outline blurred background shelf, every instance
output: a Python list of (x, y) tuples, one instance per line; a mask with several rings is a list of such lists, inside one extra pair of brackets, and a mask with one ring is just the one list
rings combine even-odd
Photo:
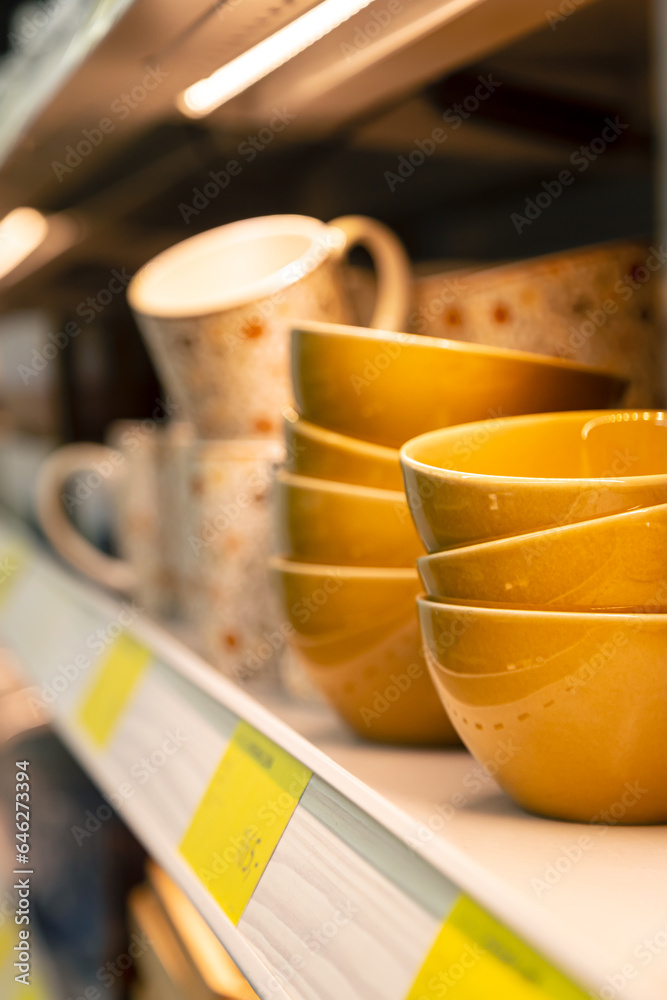
[[(261, 997), (404, 999), (439, 927), (463, 891), (584, 988), (599, 991), (624, 979), (623, 994), (631, 1000), (662, 1000), (667, 986), (667, 953), (656, 930), (665, 924), (664, 887), (667, 870), (667, 845), (661, 827), (582, 826), (533, 818), (513, 806), (492, 781), (493, 762), (484, 770), (463, 750), (436, 752), (364, 745), (347, 733), (323, 705), (291, 705), (279, 695), (248, 695), (221, 677), (163, 628), (137, 614), (127, 630), (150, 654), (150, 666), (135, 688), (106, 746), (96, 747), (81, 722), (81, 704), (96, 682), (105, 652), (90, 656), (91, 637), (102, 636), (102, 649), (108, 651), (123, 619), (120, 602), (75, 579), (46, 556), (25, 531), (4, 515), (0, 524), (0, 554), (17, 567), (2, 585), (0, 615), (1, 640), (32, 685), (22, 695), (32, 718), (52, 716), (57, 732), (151, 855), (184, 890)], [(177, 849), (240, 719), (246, 721), (314, 773), (241, 919), (235, 927)], [(159, 754), (165, 739), (175, 740), (178, 752)], [(319, 934), (326, 937), (326, 948), (304, 947)], [(88, 650), (89, 667), (75, 667), (77, 655)]]

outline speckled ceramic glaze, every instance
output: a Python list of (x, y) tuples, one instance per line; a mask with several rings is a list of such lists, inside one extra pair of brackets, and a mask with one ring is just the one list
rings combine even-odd
[(276, 553), (297, 561), (329, 565), (352, 566), (414, 567), (415, 561), (424, 551), (411, 518), (404, 492), (392, 491), (339, 483), (283, 473), (279, 478), (275, 491), (276, 513)]
[[(179, 422), (164, 426), (156, 420), (118, 421), (111, 425), (108, 436), (109, 446), (90, 443), (68, 445), (54, 452), (43, 465), (38, 485), (38, 506), (41, 525), (58, 552), (81, 571), (105, 586), (133, 594), (142, 608), (156, 616), (171, 616), (177, 610), (179, 598), (179, 552), (174, 543), (180, 516), (172, 501), (173, 492), (165, 489), (165, 480), (171, 478), (170, 470), (173, 458), (180, 451), (180, 442), (190, 436), (192, 428)], [(63, 504), (73, 488), (71, 496), (77, 507), (100, 489), (109, 489), (113, 497), (114, 534), (119, 554), (118, 558), (107, 555), (85, 539), (64, 514)]]
[(282, 442), (260, 441), (197, 441), (185, 449), (183, 464), (185, 479), (185, 514), (182, 532), (186, 617), (198, 645), (212, 664), (229, 676), (241, 682), (250, 682), (273, 674), (285, 641), (274, 613), (267, 568), (270, 545), (271, 520), (269, 496), (283, 452)]
[(217, 314), (193, 318), (158, 318), (137, 314), (137, 320), (162, 381), (169, 393), (178, 401), (202, 437), (276, 437), (280, 432), (283, 408), (292, 402), (288, 381), (289, 362), (288, 353), (290, 318), (304, 316), (344, 323), (350, 321), (351, 315), (336, 265), (325, 263), (280, 294), (280, 301), (265, 299)]
[(366, 739), (407, 744), (448, 744), (459, 741), (440, 703), (424, 663), (415, 604), (420, 587), (417, 572), (409, 569), (344, 568), (301, 564), (274, 557), (271, 561), (272, 574), (284, 614), (292, 629), (289, 645), (313, 683), (353, 730)]
[(123, 422), (113, 424), (108, 435), (110, 444), (121, 452), (125, 460), (117, 493), (117, 535), (120, 554), (133, 568), (138, 580), (136, 593), (151, 612), (161, 617), (172, 617), (178, 614), (180, 599), (179, 559), (180, 549), (176, 539), (182, 512), (177, 496), (170, 487), (173, 477), (173, 466), (183, 443), (191, 438), (193, 430), (189, 424), (178, 422), (161, 429), (148, 422)]
[(423, 557), (418, 562), (419, 572), (428, 594), (437, 598), (479, 602), (498, 602), (579, 610), (649, 610), (667, 610), (667, 503), (658, 506), (480, 544), (461, 547)]
[(662, 249), (642, 242), (621, 242), (578, 249), (496, 267), (428, 275), (415, 280), (410, 321), (411, 330), (427, 335), (559, 356), (608, 369), (630, 379), (630, 388), (624, 401), (627, 406), (656, 406), (664, 402), (661, 374), (658, 299), (660, 274), (664, 266)]
[(412, 440), (400, 451), (408, 500), (419, 534), (429, 552), (578, 522), (667, 502), (667, 431), (661, 412), (639, 411), (590, 411), (581, 413), (549, 414), (493, 420), (440, 430)]
[(437, 688), (457, 731), (474, 756), (492, 771), (503, 788), (524, 808), (543, 815), (589, 823), (667, 823), (667, 756), (664, 751), (667, 728), (667, 614), (596, 614), (461, 607), (419, 600), (419, 611), (428, 665)]
[(405, 254), (397, 239), (379, 223), (359, 217), (344, 217), (329, 225), (301, 216), (271, 216), (230, 224), (198, 235), (162, 253), (138, 272), (128, 288), (128, 298), (164, 386), (203, 438), (277, 437), (281, 433), (282, 411), (292, 400), (289, 376), (289, 332), (292, 319), (318, 319), (341, 323), (353, 321), (353, 309), (342, 278), (341, 257), (354, 242), (366, 244), (378, 267), (378, 294), (373, 324), (383, 317), (393, 330), (404, 322), (409, 294), (409, 271)]
[(324, 429), (290, 415), (284, 422), (286, 449), (286, 469), (296, 474), (340, 482), (391, 490), (404, 490), (398, 450), (387, 448)]
[(626, 384), (614, 376), (567, 361), (518, 352), (382, 330), (298, 322), (292, 332), (292, 375), (296, 404), (301, 416), (308, 421), (336, 432), (396, 449), (415, 436), (435, 429), (479, 419), (516, 414), (610, 406), (618, 400)]

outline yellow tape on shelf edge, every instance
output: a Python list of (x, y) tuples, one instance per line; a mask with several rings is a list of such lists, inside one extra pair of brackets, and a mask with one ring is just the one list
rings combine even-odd
[[(5, 1000), (49, 1000), (50, 994), (40, 973), (40, 967), (35, 955), (32, 956), (28, 985), (16, 981), (17, 970), (13, 964), (17, 959), (14, 949), (19, 942), (19, 929), (13, 921), (6, 920), (0, 927), (0, 996)], [(35, 947), (31, 944), (31, 951)]]
[(240, 721), (180, 846), (180, 852), (234, 924), (238, 923), (312, 775), (309, 769), (247, 723)]
[(87, 692), (77, 714), (79, 722), (93, 743), (99, 748), (107, 746), (138, 683), (145, 673), (152, 658), (151, 652), (128, 634), (123, 633), (115, 641), (100, 663), (91, 687)]
[(586, 1000), (586, 994), (567, 979), (536, 952), (466, 896), (461, 896), (443, 925), (406, 999), (411, 1000), (500, 1000)]
[(27, 555), (25, 551), (19, 547), (13, 547), (0, 553), (0, 608), (4, 604), (18, 580), (25, 565), (27, 559)]

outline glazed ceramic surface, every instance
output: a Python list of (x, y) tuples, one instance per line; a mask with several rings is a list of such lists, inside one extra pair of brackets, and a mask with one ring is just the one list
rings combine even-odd
[(379, 223), (359, 217), (344, 217), (328, 226), (315, 219), (298, 216), (271, 216), (234, 223), (199, 234), (163, 252), (141, 269), (128, 287), (128, 299), (163, 383), (202, 438), (277, 437), (280, 433), (282, 411), (291, 401), (288, 358), (290, 320), (300, 317), (349, 323), (354, 315), (342, 278), (340, 259), (354, 243), (363, 243), (370, 251), (378, 266), (378, 295), (373, 323), (387, 322), (391, 328), (400, 327), (407, 309), (409, 278), (407, 259), (397, 239)]
[(446, 744), (458, 741), (426, 670), (414, 600), (421, 587), (415, 570), (401, 569), (345, 568), (301, 564), (275, 557), (271, 560), (272, 576), (283, 612), (292, 629), (290, 645), (314, 684), (352, 729), (367, 739), (408, 744)]
[(667, 823), (667, 756), (664, 751), (667, 722), (667, 615), (615, 615), (451, 607), (421, 599), (418, 606), (429, 668), (446, 708), (463, 741), (481, 763), (493, 762), (498, 783), (524, 808), (543, 815), (582, 822)]
[(418, 530), (428, 552), (560, 526), (667, 502), (667, 431), (661, 411), (617, 411), (615, 423), (604, 410), (490, 420), (437, 431), (408, 442), (400, 452), (408, 500)]
[(286, 419), (284, 425), (286, 445), (286, 467), (291, 472), (305, 476), (384, 489), (403, 491), (403, 481), (398, 450), (387, 448), (324, 429), (300, 419)]
[(290, 474), (281, 474), (275, 491), (277, 541), (276, 553), (301, 562), (354, 566), (414, 567), (415, 561), (424, 551), (412, 521), (404, 493), (339, 483)]
[(504, 539), (457, 548), (423, 557), (417, 562), (420, 575), (429, 596), (445, 599), (559, 607), (564, 609), (667, 610), (667, 504)]
[[(178, 608), (179, 572), (178, 526), (181, 514), (174, 491), (165, 489), (165, 482), (171, 479), (171, 467), (182, 441), (190, 439), (192, 428), (179, 422), (164, 426), (154, 420), (118, 421), (111, 425), (108, 436), (109, 445), (78, 443), (60, 448), (45, 461), (38, 485), (38, 508), (41, 526), (58, 552), (78, 569), (103, 585), (133, 594), (143, 608), (158, 616), (172, 616)], [(86, 540), (67, 517), (64, 507), (71, 511), (79, 507), (98, 489), (109, 489), (113, 498), (114, 534), (120, 558), (111, 557)]]
[(409, 328), (417, 333), (558, 356), (601, 367), (631, 380), (625, 405), (635, 407), (659, 406), (665, 401), (661, 381), (661, 332), (658, 301), (659, 277), (664, 265), (663, 251), (635, 240), (585, 247), (499, 266), (428, 275), (415, 280)]
[(297, 408), (304, 419), (337, 432), (395, 448), (415, 436), (434, 429), (485, 418), (526, 413), (608, 406), (617, 402), (626, 384), (619, 378), (563, 360), (412, 335), (330, 324), (301, 322), (292, 332), (292, 377)]
[(181, 534), (187, 618), (198, 645), (208, 659), (221, 671), (241, 682), (247, 682), (273, 675), (284, 644), (273, 609), (267, 567), (270, 548), (271, 518), (269, 496), (283, 452), (282, 442), (258, 441), (200, 441), (190, 445), (184, 458), (185, 490), (185, 515)]

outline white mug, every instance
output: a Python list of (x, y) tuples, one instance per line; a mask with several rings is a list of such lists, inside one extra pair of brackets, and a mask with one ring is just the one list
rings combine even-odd
[(411, 279), (408, 259), (397, 237), (381, 223), (361, 216), (340, 217), (328, 225), (316, 219), (295, 215), (275, 215), (228, 224), (199, 234), (166, 250), (140, 269), (128, 287), (128, 299), (166, 390), (180, 404), (183, 415), (194, 424), (200, 438), (255, 438), (280, 436), (283, 409), (292, 402), (289, 368), (289, 333), (292, 320), (304, 319), (348, 323), (354, 319), (350, 298), (344, 284), (341, 262), (354, 244), (368, 248), (377, 269), (377, 294), (371, 326), (393, 330), (403, 329), (409, 306)]
[(185, 617), (194, 641), (208, 661), (228, 676), (242, 683), (274, 677), (285, 647), (286, 636), (276, 615), (268, 570), (268, 562), (271, 546), (271, 492), (276, 473), (284, 457), (283, 441), (237, 440), (197, 440), (183, 446), (181, 460), (183, 522), (181, 528), (182, 563), (181, 567)]
[[(107, 439), (109, 444), (77, 443), (58, 448), (43, 463), (37, 481), (37, 514), (42, 529), (58, 553), (68, 562), (95, 581), (114, 590), (134, 595), (149, 612), (163, 616), (178, 613), (181, 546), (178, 539), (182, 517), (178, 494), (170, 488), (174, 478), (172, 466), (181, 453), (183, 443), (192, 437), (192, 427), (177, 421), (164, 428), (153, 421), (141, 421), (118, 421), (111, 425)], [(112, 556), (99, 549), (82, 535), (67, 515), (99, 488), (109, 489), (113, 496), (114, 532), (120, 555)]]

